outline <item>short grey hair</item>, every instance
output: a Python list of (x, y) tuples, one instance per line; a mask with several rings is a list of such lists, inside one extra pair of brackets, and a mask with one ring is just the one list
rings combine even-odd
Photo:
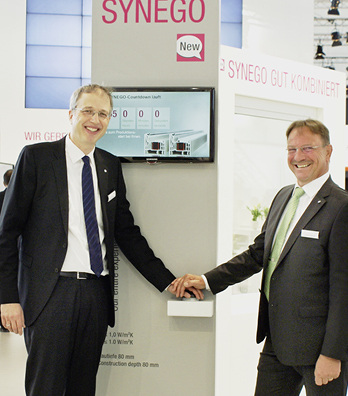
[(76, 107), (79, 99), (83, 93), (94, 93), (100, 91), (104, 92), (108, 97), (110, 102), (110, 113), (113, 107), (113, 100), (112, 96), (110, 92), (106, 87), (96, 84), (90, 84), (88, 85), (82, 86), (75, 90), (71, 96), (70, 101), (70, 110), (74, 110)]

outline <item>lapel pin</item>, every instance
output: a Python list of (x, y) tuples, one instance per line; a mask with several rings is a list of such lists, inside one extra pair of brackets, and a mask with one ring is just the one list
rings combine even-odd
[(104, 172), (107, 173), (107, 169), (104, 169)]
[(321, 202), (321, 200), (319, 200), (318, 203), (319, 205)]

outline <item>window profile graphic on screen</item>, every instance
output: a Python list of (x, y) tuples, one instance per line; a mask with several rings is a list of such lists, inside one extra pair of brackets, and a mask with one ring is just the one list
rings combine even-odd
[(212, 162), (214, 158), (214, 88), (110, 88), (113, 99), (113, 108), (107, 132), (103, 138), (98, 142), (97, 146), (110, 152), (127, 162), (137, 161), (150, 162)]

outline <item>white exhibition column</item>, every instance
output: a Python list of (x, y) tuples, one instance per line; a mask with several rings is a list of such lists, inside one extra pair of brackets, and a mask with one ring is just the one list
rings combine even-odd
[[(92, 82), (117, 87), (218, 87), (219, 20), (219, 0), (166, 1), (160, 0), (134, 1), (93, 0), (92, 25)], [(115, 328), (109, 329), (103, 352), (98, 378), (98, 395), (121, 395), (148, 396), (186, 394), (190, 395), (212, 396), (214, 392), (214, 355), (215, 321), (214, 317), (180, 317), (167, 315), (167, 302), (173, 298), (168, 292), (160, 293), (151, 285), (120, 255), (117, 262), (116, 297), (117, 307)], [(123, 166), (127, 189), (127, 195), (136, 221), (156, 254), (177, 277), (188, 272), (204, 272), (216, 265), (216, 163), (188, 164), (177, 163), (163, 164), (130, 163)], [(177, 51), (177, 40), (186, 35), (200, 37), (202, 44), (199, 58), (186, 53), (187, 58), (179, 57)]]
[[(295, 119), (318, 118), (329, 128), (334, 150), (330, 166), (332, 178), (344, 188), (345, 172), (344, 154), (345, 142), (345, 74), (309, 65), (228, 47), (222, 47), (220, 53), (219, 98), (219, 129), (217, 167), (218, 195), (217, 210), (218, 216), (217, 263), (225, 262), (234, 254), (245, 249), (257, 233), (247, 206), (251, 208), (258, 205), (262, 208), (269, 206), (274, 195), (284, 185), (294, 183), (294, 179), (286, 164), (286, 145), (285, 132), (288, 125)], [(258, 357), (262, 345), (256, 345), (256, 327), (260, 281), (260, 276), (256, 275), (256, 280), (248, 280), (239, 285), (234, 285), (216, 297), (216, 339), (215, 396), (252, 395), (254, 390)]]

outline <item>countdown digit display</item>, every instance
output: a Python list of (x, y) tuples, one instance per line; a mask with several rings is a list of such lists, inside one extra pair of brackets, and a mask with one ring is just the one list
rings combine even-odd
[(173, 162), (212, 162), (214, 158), (214, 88), (114, 88), (110, 88), (113, 99), (113, 108), (108, 128), (104, 137), (96, 145), (120, 157), (122, 161)]

